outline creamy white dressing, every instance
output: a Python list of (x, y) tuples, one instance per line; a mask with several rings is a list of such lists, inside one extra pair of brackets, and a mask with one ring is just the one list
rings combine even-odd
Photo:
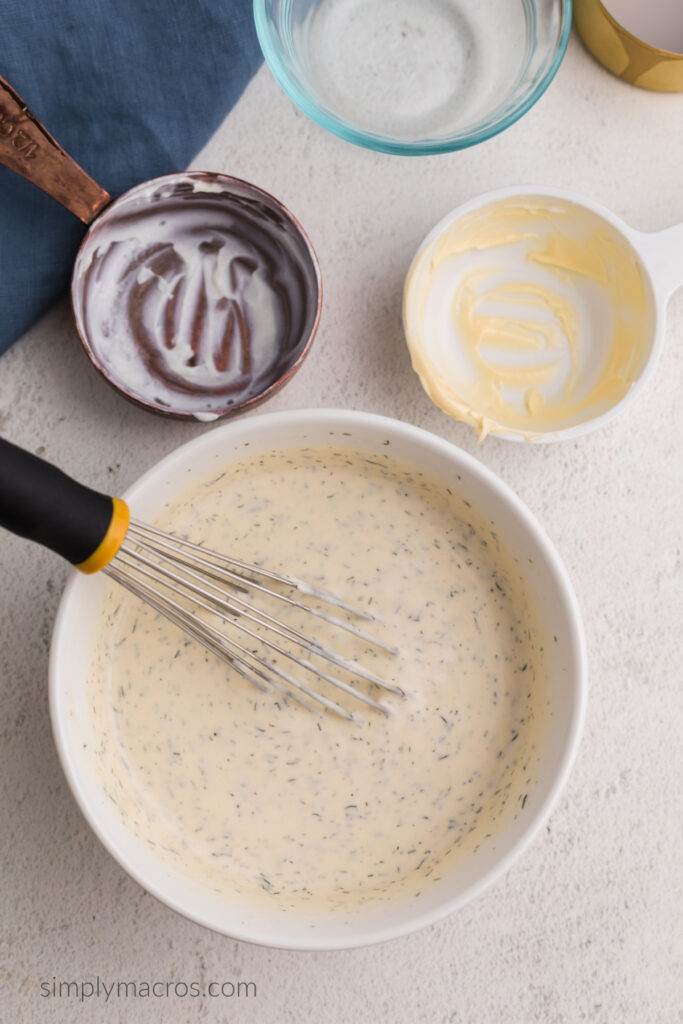
[(359, 716), (353, 723), (326, 714), (319, 717), (275, 694), (262, 694), (152, 611), (113, 585), (103, 604), (89, 681), (94, 765), (126, 825), (172, 867), (215, 891), (248, 901), (269, 900), (284, 908), (347, 909), (373, 901), (414, 896), (444, 876), (455, 862), (488, 842), (523, 809), (535, 779), (548, 716), (547, 673), (543, 629), (522, 569), (501, 544), (494, 527), (442, 483), (382, 456), (309, 448), (247, 458), (177, 498), (156, 523), (213, 548), (333, 588), (352, 603), (376, 611), (375, 635), (401, 648), (397, 659), (343, 635), (314, 627), (317, 634), (407, 692), (407, 699), (383, 697), (394, 713), (389, 718), (344, 700)]

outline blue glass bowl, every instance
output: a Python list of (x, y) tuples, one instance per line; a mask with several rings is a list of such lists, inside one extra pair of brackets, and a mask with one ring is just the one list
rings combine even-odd
[(283, 90), (306, 115), (331, 132), (351, 142), (381, 152), (410, 155), (442, 153), (465, 148), (488, 139), (516, 121), (539, 99), (556, 73), (569, 41), (572, 0), (307, 0), (254, 0), (254, 14), (257, 33), (266, 61)]

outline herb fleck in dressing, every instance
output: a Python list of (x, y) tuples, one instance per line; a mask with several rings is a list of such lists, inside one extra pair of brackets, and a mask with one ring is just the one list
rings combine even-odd
[(486, 843), (522, 809), (535, 777), (547, 716), (547, 673), (541, 625), (519, 564), (471, 507), (442, 483), (383, 456), (320, 449), (299, 449), (244, 459), (181, 496), (158, 518), (158, 525), (245, 560), (300, 575), (378, 613), (374, 633), (401, 649), (400, 659), (358, 645), (358, 640), (335, 633), (334, 644), (407, 692), (406, 701), (389, 695), (390, 718), (362, 707), (357, 723), (313, 714), (275, 694), (265, 696), (151, 610), (113, 585), (102, 608), (89, 683), (97, 768), (126, 825), (172, 867), (220, 893), (248, 900), (271, 900), (284, 908), (347, 909), (367, 902), (415, 896), (444, 876), (456, 861)]

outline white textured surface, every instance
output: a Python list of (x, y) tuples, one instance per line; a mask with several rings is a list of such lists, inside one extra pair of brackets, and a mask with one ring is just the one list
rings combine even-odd
[[(576, 189), (606, 204), (636, 227), (653, 230), (683, 219), (680, 169), (683, 162), (683, 95), (659, 95), (628, 87), (605, 73), (573, 38), (558, 77), (534, 110), (504, 134), (465, 153), (419, 160), (372, 155), (325, 134), (293, 108), (263, 69), (195, 165), (248, 178), (281, 198), (304, 223), (319, 253), (325, 284), (325, 305), (319, 336), (301, 372), (264, 409), (336, 405), (373, 410), (421, 425), (468, 449), (504, 478), (538, 514), (569, 567), (586, 620), (592, 686), (585, 736), (570, 784), (545, 833), (497, 886), (443, 924), (383, 946), (344, 953), (296, 954), (241, 945), (203, 930), (156, 903), (125, 875), (90, 832), (67, 789), (53, 747), (47, 711), (46, 673), (51, 626), (66, 571), (53, 555), (3, 533), (0, 541), (0, 793), (2, 976), (0, 1020), (10, 1022), (198, 1021), (270, 1024), (313, 1022), (390, 1024), (572, 1024), (576, 1022), (666, 1024), (681, 1019), (680, 718), (681, 644), (681, 490), (683, 290), (670, 303), (667, 347), (651, 386), (627, 419), (575, 443), (533, 448), (490, 439), (478, 447), (473, 433), (432, 408), (410, 368), (400, 322), (400, 285), (416, 246), (431, 225), (455, 204), (484, 189), (519, 183), (555, 184)], [(0, 429), (5, 436), (47, 456), (91, 484), (116, 492), (176, 445), (210, 427), (171, 423), (129, 406), (103, 383), (80, 349), (65, 302), (0, 360)], [(40, 981), (93, 980), (255, 981), (257, 998), (99, 998), (41, 998)]]

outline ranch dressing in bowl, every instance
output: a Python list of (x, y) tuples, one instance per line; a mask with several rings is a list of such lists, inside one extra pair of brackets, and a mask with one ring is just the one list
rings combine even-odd
[(363, 710), (355, 723), (313, 714), (275, 694), (262, 694), (134, 598), (112, 586), (102, 604), (87, 687), (91, 726), (90, 755), (107, 797), (126, 826), (166, 864), (208, 890), (251, 904), (266, 902), (288, 912), (340, 912), (389, 900), (414, 898), (444, 877), (452, 866), (488, 843), (523, 809), (537, 778), (549, 717), (546, 636), (525, 576), (525, 569), (502, 544), (493, 526), (441, 481), (394, 461), (386, 448), (383, 453), (302, 447), (246, 458), (216, 472), (166, 505), (156, 523), (208, 546), (339, 591), (348, 601), (377, 611), (373, 632), (401, 649), (399, 659), (359, 646), (351, 637), (341, 649), (407, 691), (407, 700), (390, 697), (391, 716)]

